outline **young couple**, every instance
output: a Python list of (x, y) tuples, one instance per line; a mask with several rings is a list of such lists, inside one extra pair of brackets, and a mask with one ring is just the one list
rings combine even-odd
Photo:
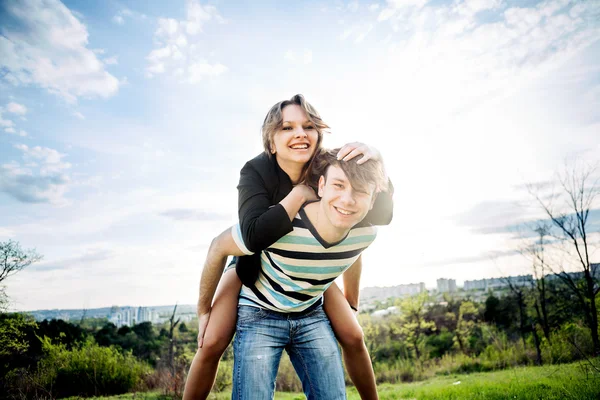
[[(288, 352), (308, 399), (345, 399), (344, 376), (336, 337), (341, 345), (348, 372), (363, 399), (377, 399), (376, 385), (370, 358), (363, 339), (362, 331), (353, 312), (358, 308), (358, 285), (362, 266), (360, 254), (376, 237), (375, 225), (389, 224), (392, 217), (392, 189), (388, 184), (379, 154), (365, 145), (358, 143), (349, 144), (336, 151), (321, 150), (322, 132), (328, 128), (314, 108), (300, 95), (278, 103), (267, 114), (262, 129), (265, 152), (247, 163), (242, 169), (239, 186), (239, 224), (217, 236), (211, 244), (202, 273), (198, 306), (199, 324), (198, 348), (187, 378), (184, 399), (206, 399), (213, 384), (220, 359), (235, 332), (232, 399), (273, 399), (276, 375), (283, 348)], [(240, 256), (235, 266), (223, 272), (227, 255)], [(344, 294), (332, 281), (344, 273)]]

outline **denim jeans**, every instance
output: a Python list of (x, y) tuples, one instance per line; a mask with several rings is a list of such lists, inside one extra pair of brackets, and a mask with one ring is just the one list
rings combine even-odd
[(234, 370), (232, 399), (245, 400), (261, 400), (274, 399), (275, 381), (283, 349), (287, 351), (291, 361), (301, 381), (307, 400), (329, 400), (346, 399), (344, 376), (340, 352), (328, 319), (321, 306), (301, 316), (274, 312), (256, 307), (239, 306), (234, 349)]

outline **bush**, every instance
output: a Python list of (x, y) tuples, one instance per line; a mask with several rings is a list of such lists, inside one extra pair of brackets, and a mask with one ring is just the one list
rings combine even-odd
[(423, 379), (422, 370), (418, 369), (413, 360), (404, 359), (400, 359), (393, 362), (381, 362), (374, 364), (374, 369), (376, 380), (378, 384), (385, 383), (392, 383), (411, 382)]
[(86, 341), (71, 351), (67, 350), (64, 344), (54, 344), (47, 338), (43, 338), (43, 344), (44, 356), (39, 363), (33, 379), (35, 386), (42, 388), (53, 397), (113, 395), (125, 393), (138, 388), (142, 382), (144, 376), (150, 372), (150, 368), (136, 359), (130, 353), (122, 354), (113, 347), (101, 347), (91, 340)]
[(587, 355), (593, 354), (593, 343), (591, 338), (591, 334), (588, 328), (578, 323), (568, 322), (555, 331), (550, 334), (551, 344), (544, 338), (541, 345), (542, 351), (542, 357), (545, 363), (551, 363), (553, 364), (569, 362), (582, 359)]

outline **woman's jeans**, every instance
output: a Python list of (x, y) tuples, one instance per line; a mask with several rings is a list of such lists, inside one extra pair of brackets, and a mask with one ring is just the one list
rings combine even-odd
[(344, 376), (340, 352), (328, 319), (321, 306), (303, 315), (279, 313), (251, 306), (239, 306), (234, 349), (234, 370), (232, 399), (247, 400), (261, 400), (274, 399), (275, 381), (282, 353), (285, 348), (302, 383), (303, 390), (308, 400), (333, 400), (346, 398)]

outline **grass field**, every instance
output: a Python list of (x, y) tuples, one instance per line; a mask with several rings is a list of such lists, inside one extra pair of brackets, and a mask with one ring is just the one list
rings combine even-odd
[[(379, 386), (380, 400), (403, 399), (438, 399), (442, 400), (459, 399), (464, 400), (487, 399), (493, 400), (516, 399), (522, 400), (557, 399), (595, 400), (600, 399), (600, 373), (588, 363), (575, 363), (569, 364), (538, 367), (525, 367), (493, 372), (437, 377), (426, 381), (407, 384), (384, 384)], [(169, 398), (155, 393), (137, 393), (111, 397), (105, 397), (101, 399), (137, 399), (161, 400)], [(305, 399), (304, 394), (294, 393), (276, 393), (275, 400), (288, 400)], [(215, 400), (224, 400), (230, 398), (230, 392), (223, 392), (209, 397)], [(353, 400), (361, 399), (353, 388), (348, 388), (348, 399)], [(598, 365), (600, 360), (593, 362)]]

